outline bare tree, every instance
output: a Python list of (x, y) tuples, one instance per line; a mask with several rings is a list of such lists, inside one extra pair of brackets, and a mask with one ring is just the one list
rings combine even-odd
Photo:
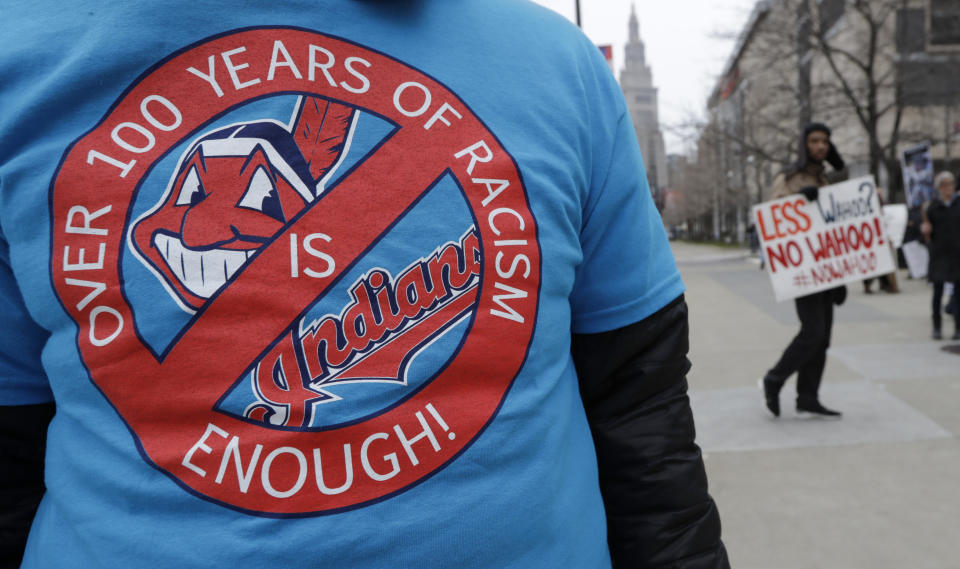
[[(715, 232), (713, 219), (714, 203), (714, 189), (712, 181), (715, 177), (713, 164), (709, 152), (695, 152), (674, 163), (670, 173), (671, 187), (670, 197), (663, 212), (663, 217), (666, 224), (672, 227), (684, 226), (686, 230), (685, 237), (697, 240), (711, 239)], [(674, 125), (670, 128), (690, 144), (709, 139), (713, 136), (704, 132), (706, 126), (701, 119), (690, 118), (681, 125)], [(707, 150), (710, 146), (708, 142), (699, 146)]]
[(711, 116), (717, 130), (740, 158), (753, 158), (743, 171), (752, 170), (751, 193), (759, 192), (759, 186), (769, 182), (770, 173), (778, 171), (797, 157), (800, 126), (815, 118), (829, 123), (845, 142), (842, 149), (853, 162), (865, 164), (867, 170), (880, 180), (883, 169), (889, 184), (900, 185), (898, 147), (906, 140), (931, 140), (933, 133), (905, 132), (905, 104), (898, 64), (897, 23), (898, 13), (909, 5), (910, 0), (761, 0), (745, 30), (741, 32), (735, 54), (711, 101), (710, 107), (721, 111), (729, 98), (739, 97), (740, 112), (725, 111), (728, 118)]
[(907, 8), (908, 0), (836, 0), (821, 2), (814, 0), (799, 0), (806, 3), (811, 17), (810, 47), (814, 60), (821, 68), (813, 87), (815, 100), (814, 106), (824, 114), (840, 120), (845, 116), (853, 116), (865, 137), (867, 149), (865, 158), (870, 172), (879, 180), (882, 166), (890, 183), (896, 184), (900, 181), (898, 153), (905, 108), (901, 92), (902, 84), (898, 73), (896, 31), (898, 11)]
[[(894, 195), (902, 189), (898, 151), (907, 143), (929, 141), (935, 144), (949, 139), (953, 132), (932, 120), (917, 105), (937, 104), (949, 109), (960, 89), (953, 89), (946, 103), (926, 97), (918, 103), (917, 91), (929, 90), (927, 84), (939, 85), (923, 66), (910, 67), (910, 78), (904, 79), (905, 61), (911, 58), (946, 60), (954, 66), (935, 73), (955, 73), (960, 55), (926, 54), (922, 27), (915, 24), (931, 5), (920, 0), (759, 0), (746, 28), (738, 34), (736, 47), (708, 103), (707, 117), (672, 126), (697, 138), (696, 178), (708, 187), (700, 189), (700, 198), (711, 203), (713, 235), (725, 234), (731, 225), (741, 226), (750, 205), (769, 197), (768, 189), (775, 174), (797, 159), (800, 127), (813, 119), (825, 122), (833, 128), (835, 140), (855, 172), (868, 172), (885, 182)], [(915, 81), (918, 73), (928, 73), (922, 87), (904, 81)], [(906, 20), (914, 21), (910, 33), (904, 36)], [(915, 44), (905, 56), (903, 41)]]

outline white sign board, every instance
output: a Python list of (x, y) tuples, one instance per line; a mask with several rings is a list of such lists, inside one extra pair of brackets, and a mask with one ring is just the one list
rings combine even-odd
[(801, 193), (756, 205), (752, 213), (761, 241), (761, 246), (777, 302), (837, 287), (844, 284), (894, 272), (895, 268), (875, 182), (872, 177), (864, 177), (820, 188), (818, 200), (810, 203)]
[(927, 247), (919, 241), (911, 241), (903, 244), (902, 249), (911, 277), (918, 279), (926, 277), (929, 263), (929, 255)]
[(902, 247), (908, 221), (908, 209), (906, 205), (902, 204), (883, 205), (883, 216), (885, 223), (886, 232), (890, 239), (895, 250)]

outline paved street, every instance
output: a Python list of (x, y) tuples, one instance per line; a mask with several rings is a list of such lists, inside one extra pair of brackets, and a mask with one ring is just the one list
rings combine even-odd
[[(929, 289), (925, 282), (906, 279), (904, 271), (898, 276), (902, 293), (865, 295), (859, 285), (851, 286), (847, 302), (837, 310), (821, 398), (827, 406), (845, 412), (842, 421), (804, 420), (794, 414), (795, 383), (792, 378), (781, 394), (782, 417), (776, 421), (765, 409), (757, 383), (799, 328), (792, 302), (775, 303), (767, 275), (742, 250), (674, 243), (674, 252), (688, 288), (687, 298), (691, 311), (691, 395), (713, 494), (719, 504), (732, 565), (738, 569), (960, 569), (957, 547), (960, 527), (960, 355), (943, 349), (960, 343), (930, 340)], [(943, 329), (948, 338), (954, 328), (946, 316)]]

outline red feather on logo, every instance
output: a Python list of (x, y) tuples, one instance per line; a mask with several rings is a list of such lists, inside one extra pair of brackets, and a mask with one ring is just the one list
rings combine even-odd
[(343, 151), (355, 112), (353, 108), (337, 103), (314, 97), (304, 97), (293, 130), (293, 136), (306, 162), (315, 181), (321, 180), (335, 165)]

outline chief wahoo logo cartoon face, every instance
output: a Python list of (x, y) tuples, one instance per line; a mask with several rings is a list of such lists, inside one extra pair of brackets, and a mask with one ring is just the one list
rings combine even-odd
[(305, 208), (323, 193), (325, 184), (348, 150), (356, 115), (354, 108), (315, 97), (302, 97), (289, 127), (273, 121), (260, 121), (236, 124), (203, 134), (185, 151), (163, 197), (156, 206), (136, 223), (133, 232), (133, 245), (183, 308), (191, 312), (199, 308), (238, 273), (251, 257)]
[[(70, 381), (86, 374), (127, 427), (144, 461), (197, 497), (253, 516), (309, 516), (335, 514), (394, 498), (456, 462), (487, 430), (511, 427), (496, 420), (528, 359), (540, 311), (541, 271), (540, 229), (517, 160), (461, 97), (437, 79), (389, 55), (340, 38), (301, 28), (259, 27), (223, 33), (168, 55), (124, 90), (100, 121), (66, 148), (50, 191), (50, 276), (61, 306), (76, 328), (74, 339), (81, 362)], [(245, 84), (228, 77), (242, 64)], [(494, 108), (483, 113), (502, 125)]]

